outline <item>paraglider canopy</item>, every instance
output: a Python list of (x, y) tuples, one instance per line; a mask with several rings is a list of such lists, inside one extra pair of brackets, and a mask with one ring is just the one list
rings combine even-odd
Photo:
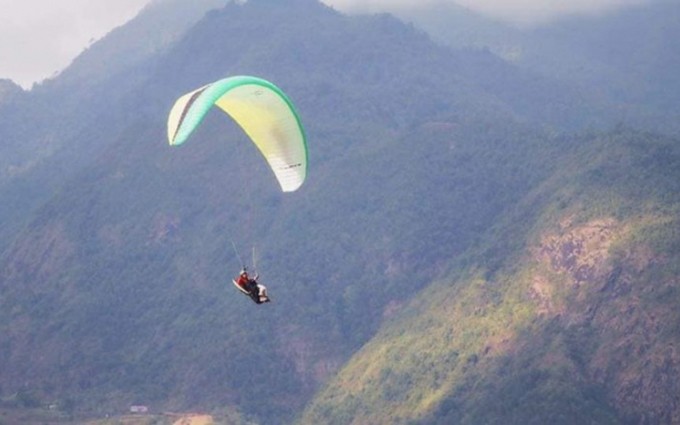
[(211, 83), (183, 95), (174, 103), (167, 120), (169, 145), (176, 146), (185, 142), (200, 123), (214, 104), (228, 114), (243, 129), (265, 158), (284, 192), (296, 191), (304, 182), (307, 172), (307, 150), (306, 137), (299, 116), (292, 103), (282, 90), (273, 84), (260, 78), (249, 76), (234, 76)]

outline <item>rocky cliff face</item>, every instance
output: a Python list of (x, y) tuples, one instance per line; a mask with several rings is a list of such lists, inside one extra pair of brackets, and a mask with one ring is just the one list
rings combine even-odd
[(680, 423), (680, 340), (678, 332), (677, 293), (680, 283), (677, 274), (661, 272), (674, 266), (668, 252), (655, 249), (653, 240), (640, 240), (639, 231), (650, 232), (654, 229), (672, 233), (674, 218), (666, 216), (641, 216), (623, 221), (608, 217), (577, 224), (569, 218), (562, 221), (557, 232), (543, 235), (538, 246), (533, 249), (535, 271), (532, 277), (532, 295), (542, 315), (555, 317), (567, 331), (574, 331), (581, 338), (571, 350), (579, 353), (585, 377), (606, 389), (606, 397), (624, 417), (638, 423)]
[(532, 236), (518, 262), (486, 278), (478, 269), (459, 276), (457, 282), (435, 284), (423, 297), (396, 313), (395, 319), (341, 370), (304, 416), (302, 423), (313, 423), (326, 415), (359, 423), (395, 423), (403, 420), (429, 424), (524, 423), (530, 419), (542, 423), (654, 423), (680, 424), (679, 384), (680, 378), (678, 293), (680, 286), (677, 270), (678, 254), (676, 249), (678, 220), (674, 214), (647, 211), (626, 216), (563, 214)]

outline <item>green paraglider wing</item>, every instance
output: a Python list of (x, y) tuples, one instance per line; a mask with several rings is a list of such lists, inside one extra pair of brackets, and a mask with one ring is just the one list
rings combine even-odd
[(296, 191), (303, 183), (307, 172), (307, 149), (305, 133), (298, 115), (293, 105), (286, 95), (275, 85), (265, 80), (249, 76), (236, 76), (223, 79), (207, 85), (181, 96), (175, 103), (168, 116), (168, 137), (170, 145), (180, 145), (186, 141), (190, 135), (201, 122), (212, 106), (216, 105), (234, 119), (250, 138), (265, 158), (284, 192)]

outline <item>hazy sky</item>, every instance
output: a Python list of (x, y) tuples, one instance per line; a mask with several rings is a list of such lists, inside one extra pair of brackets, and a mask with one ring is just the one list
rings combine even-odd
[[(0, 78), (9, 78), (27, 88), (34, 82), (43, 80), (64, 68), (93, 41), (130, 19), (150, 0), (0, 0)], [(339, 10), (349, 12), (372, 11), (388, 11), (413, 5), (422, 5), (439, 1), (456, 3), (496, 18), (520, 24), (527, 24), (545, 22), (559, 15), (600, 12), (623, 6), (648, 2), (652, 0), (321, 0)]]
[(124, 23), (136, 14), (150, 0), (0, 0), (0, 78), (8, 78), (25, 87), (30, 87), (34, 81), (42, 80), (63, 69), (85, 48), (89, 45), (91, 40), (100, 38), (112, 29)]

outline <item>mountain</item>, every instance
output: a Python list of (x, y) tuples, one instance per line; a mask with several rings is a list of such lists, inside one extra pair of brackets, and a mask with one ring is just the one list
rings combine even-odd
[(309, 406), (301, 423), (421, 423), (426, 424), (625, 423), (677, 423), (680, 413), (675, 379), (680, 371), (680, 358), (677, 354), (679, 259), (678, 173), (680, 162), (678, 140), (622, 130), (611, 133), (562, 139), (568, 151), (545, 182), (527, 193), (512, 211), (487, 232), (480, 248), (452, 262), (456, 266), (442, 275), (390, 321), (343, 368)]
[(676, 71), (680, 65), (680, 49), (675, 41), (680, 30), (677, 24), (680, 13), (678, 2), (660, 0), (621, 8), (615, 12), (586, 17), (568, 17), (549, 24), (527, 28), (517, 28), (487, 19), (468, 10), (443, 2), (436, 2), (400, 11), (399, 16), (424, 30), (438, 42), (458, 48), (487, 49), (522, 68), (548, 78), (558, 79), (593, 102), (609, 102), (611, 108), (617, 110), (621, 121), (633, 126), (677, 135), (680, 109), (677, 94), (680, 90), (680, 80)]
[(10, 102), (15, 96), (19, 95), (22, 91), (21, 87), (16, 84), (10, 80), (3, 79), (5, 80), (0, 80), (0, 102), (5, 103)]
[(106, 79), (111, 79), (125, 72), (129, 78), (129, 69), (137, 67), (161, 53), (179, 39), (199, 20), (210, 10), (225, 6), (230, 0), (204, 0), (189, 2), (177, 0), (154, 0), (140, 11), (136, 17), (126, 24), (111, 31), (107, 36), (96, 42), (77, 57), (71, 65), (61, 73), (59, 77), (45, 82), (36, 88), (39, 92), (47, 87), (53, 90), (55, 85), (64, 90), (91, 88)]
[[(3, 81), (0, 91), (0, 164), (0, 196), (4, 201), (0, 206), (0, 252), (13, 237), (13, 233), (22, 226), (31, 211), (53, 196), (60, 186), (78, 170), (98, 156), (101, 152), (116, 136), (121, 126), (115, 116), (135, 115), (135, 108), (111, 108), (111, 104), (117, 104), (121, 98), (134, 92), (141, 83), (139, 75), (146, 75), (146, 67), (178, 38), (208, 10), (225, 2), (216, 0), (205, 0), (190, 2), (165, 0), (151, 3), (123, 28), (114, 29), (107, 37), (94, 43), (86, 50), (58, 77), (35, 86), (30, 92), (24, 92), (12, 82)], [(11, 96), (12, 101), (6, 101), (4, 92)], [(96, 117), (107, 116), (105, 120)]]
[[(50, 136), (52, 150), (27, 149), (23, 179), (10, 176), (2, 182), (0, 217), (7, 235), (0, 250), (0, 394), (2, 403), (22, 407), (50, 405), (79, 419), (125, 412), (133, 404), (149, 405), (154, 412), (205, 410), (226, 423), (374, 423), (521, 420), (512, 404), (528, 394), (537, 418), (557, 418), (631, 421), (651, 406), (649, 420), (677, 416), (671, 376), (677, 376), (672, 349), (677, 263), (677, 139), (623, 127), (607, 128), (617, 117), (602, 103), (591, 104), (561, 81), (537, 76), (484, 51), (449, 48), (433, 43), (427, 35), (389, 15), (345, 16), (314, 0), (252, 0), (213, 10), (156, 50), (125, 34), (147, 27), (133, 21), (93, 46), (66, 71), (37, 90), (8, 96), (8, 110), (22, 111), (0, 123), (0, 133), (13, 135), (5, 149), (28, 143), (39, 146)], [(220, 77), (248, 73), (274, 81), (293, 99), (308, 133), (310, 161), (309, 179), (298, 193), (283, 194), (246, 136), (219, 112), (211, 113), (190, 140), (180, 148), (167, 147), (165, 122), (176, 97)], [(231, 287), (230, 278), (251, 255), (274, 301), (258, 308)], [(134, 52), (132, 62), (114, 61), (110, 74), (99, 66), (119, 51)], [(608, 320), (630, 305), (639, 309), (609, 330)], [(50, 100), (62, 98), (71, 89), (63, 110), (49, 113)], [(630, 350), (616, 351), (634, 331), (650, 339), (630, 341)], [(655, 327), (642, 321), (648, 311), (664, 322)], [(645, 292), (654, 278), (662, 279), (658, 294)], [(627, 401), (636, 390), (644, 394), (637, 405)], [(583, 133), (584, 126), (603, 126), (597, 134)], [(636, 378), (651, 384), (626, 386)], [(518, 388), (509, 397), (497, 389)], [(507, 407), (490, 410), (497, 399)], [(163, 15), (147, 14), (151, 23)]]

